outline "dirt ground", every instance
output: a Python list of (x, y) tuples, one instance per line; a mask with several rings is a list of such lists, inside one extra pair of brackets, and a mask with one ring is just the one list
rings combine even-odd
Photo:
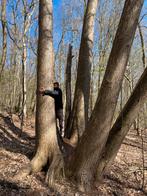
[[(22, 167), (28, 163), (33, 154), (35, 144), (34, 131), (34, 119), (28, 119), (24, 128), (24, 132), (21, 132), (20, 128), (20, 122), (19, 118), (14, 114), (11, 119), (10, 116), (6, 114), (0, 114), (0, 196), (13, 196), (17, 195), (26, 196), (42, 196), (53, 195), (57, 196), (64, 195), (68, 196), (73, 195), (69, 190), (65, 188), (66, 185), (61, 183), (60, 190), (56, 191), (49, 188), (45, 182), (45, 176), (43, 172), (42, 172), (28, 176), (24, 179), (17, 181), (15, 180), (14, 176), (20, 169)], [(130, 130), (125, 140), (122, 145), (116, 158), (114, 163), (107, 174), (104, 177), (104, 178), (99, 188), (96, 183), (96, 190), (92, 193), (87, 194), (89, 195), (94, 195), (107, 196), (111, 195), (118, 196), (138, 196), (147, 195), (147, 130), (139, 131), (139, 136), (135, 130)], [(74, 196), (79, 196), (83, 194), (77, 192)]]

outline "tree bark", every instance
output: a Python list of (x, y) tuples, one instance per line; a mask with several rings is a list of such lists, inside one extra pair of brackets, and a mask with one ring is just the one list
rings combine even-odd
[(106, 70), (100, 91), (97, 100), (96, 104), (89, 121), (85, 131), (77, 147), (75, 154), (74, 160), (71, 164), (72, 173), (77, 179), (81, 189), (90, 189), (95, 176), (95, 171), (102, 151), (106, 143), (108, 135), (110, 130), (113, 117), (116, 106), (119, 93), (122, 83), (124, 74), (128, 60), (132, 43), (134, 38), (135, 33), (137, 26), (138, 20), (141, 10), (143, 4), (143, 0), (136, 0), (134, 1), (130, 0), (126, 0), (123, 11), (118, 28), (114, 41), (111, 53), (108, 62)]
[(7, 36), (6, 21), (6, 0), (2, 0), (1, 3), (1, 15), (2, 31), (2, 36), (3, 34), (2, 39), (3, 39), (2, 44), (2, 54), (0, 64), (0, 79), (6, 62), (7, 46)]
[(94, 30), (94, 22), (97, 8), (98, 0), (88, 0), (87, 6), (84, 18), (84, 22), (83, 27), (81, 41), (79, 56), (76, 85), (72, 111), (71, 117), (67, 126), (67, 128), (70, 132), (70, 137), (72, 134), (72, 136), (71, 140), (75, 140), (76, 143), (79, 136), (80, 137), (81, 137), (85, 128), (85, 126), (88, 120), (88, 109), (89, 105), (90, 85), (90, 75), (92, 60), (92, 50), (93, 46)]
[[(55, 116), (54, 101), (52, 97), (44, 96), (37, 94), (36, 120), (36, 148), (37, 148), (35, 156), (31, 162), (31, 168), (33, 172), (37, 172), (41, 170), (44, 165), (46, 164), (49, 157), (50, 165), (48, 175), (48, 179), (47, 179), (49, 183), (53, 183), (54, 179), (58, 172), (53, 169), (58, 166), (62, 163), (61, 159), (62, 159), (57, 140), (56, 129)], [(54, 77), (54, 69), (53, 46), (53, 37), (52, 33), (53, 29), (52, 19), (53, 15), (52, 10), (52, 1), (48, 0), (40, 0), (39, 7), (39, 32), (38, 53), (37, 76), (37, 91), (42, 87), (46, 88), (44, 89), (52, 88)], [(60, 163), (59, 161), (60, 158)]]
[(23, 130), (24, 119), (25, 121), (27, 114), (27, 108), (26, 104), (27, 98), (27, 85), (26, 80), (27, 74), (26, 76), (27, 72), (27, 54), (26, 39), (26, 35), (23, 35), (23, 44), (22, 59), (22, 113), (21, 126), (21, 130)]
[(119, 149), (132, 124), (133, 123), (135, 118), (137, 117), (139, 112), (142, 108), (147, 99), (147, 67), (139, 80), (130, 97), (119, 116), (110, 131), (109, 136), (107, 140), (106, 145), (102, 154), (102, 157), (98, 164), (98, 168), (97, 173), (98, 178), (100, 178), (102, 174), (108, 167), (116, 156)]
[(138, 24), (139, 33), (141, 42), (142, 58), (143, 67), (145, 70), (146, 65), (145, 52), (144, 40), (141, 28), (140, 24)]
[[(140, 24), (138, 24), (139, 33), (140, 37), (141, 45), (142, 55), (142, 59), (143, 69), (145, 69), (146, 65), (146, 61), (145, 48), (144, 39), (142, 31)], [(147, 114), (147, 104), (144, 104), (143, 110), (144, 122), (144, 128), (146, 128), (147, 126), (147, 120), (146, 122)]]
[(67, 137), (69, 137), (68, 130), (66, 129), (68, 121), (69, 121), (71, 110), (71, 100), (72, 102), (71, 97), (71, 74), (72, 60), (73, 56), (72, 55), (72, 48), (71, 44), (69, 44), (68, 55), (67, 59), (66, 72), (66, 101), (65, 116), (65, 134), (64, 132), (65, 137), (69, 138)]
[(27, 37), (27, 33), (30, 27), (31, 21), (31, 17), (34, 11), (34, 7), (35, 8), (33, 0), (32, 0), (30, 4), (31, 7), (32, 5), (32, 10), (29, 12), (28, 13), (27, 6), (27, 5), (25, 1), (23, 1), (24, 7), (24, 18), (23, 31), (24, 29), (22, 40), (22, 112), (21, 127), (22, 131), (23, 129), (23, 125), (25, 118), (26, 120), (27, 112), (27, 104), (26, 106), (27, 98), (27, 79), (26, 81), (27, 73), (27, 41), (28, 43)]

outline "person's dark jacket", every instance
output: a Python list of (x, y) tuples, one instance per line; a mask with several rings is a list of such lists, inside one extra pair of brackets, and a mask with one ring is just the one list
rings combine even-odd
[(54, 90), (45, 90), (43, 94), (44, 95), (48, 95), (54, 98), (55, 102), (55, 109), (56, 111), (60, 109), (63, 109), (62, 92), (63, 91), (59, 88), (54, 88)]

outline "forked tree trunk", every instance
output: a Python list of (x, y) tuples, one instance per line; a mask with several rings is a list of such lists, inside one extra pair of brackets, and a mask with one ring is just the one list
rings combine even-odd
[(73, 106), (71, 117), (67, 126), (67, 128), (72, 136), (71, 140), (75, 140), (76, 143), (79, 135), (80, 138), (81, 137), (85, 128), (85, 124), (87, 123), (88, 119), (89, 96), (90, 94), (90, 75), (92, 60), (92, 50), (93, 46), (94, 30), (94, 22), (97, 8), (98, 0), (88, 0), (87, 5), (86, 11), (85, 13), (81, 41), (78, 64), (77, 77)]
[[(55, 172), (54, 167), (56, 168), (62, 163), (60, 151), (58, 145), (56, 133), (55, 113), (54, 104), (54, 99), (48, 96), (44, 96), (37, 94), (36, 120), (36, 135), (37, 139), (36, 146), (36, 154), (31, 163), (31, 168), (33, 172), (37, 172), (41, 170), (44, 165), (46, 165), (48, 158), (49, 158), (50, 165), (48, 173), (48, 179), (51, 184), (58, 173), (58, 168)], [(52, 27), (53, 29), (52, 18), (52, 0), (40, 0), (39, 7), (39, 33), (38, 54), (37, 77), (37, 91), (42, 87), (46, 89), (51, 89), (53, 84), (54, 70), (53, 46)]]
[(2, 40), (3, 38), (2, 45), (2, 51), (0, 65), (0, 79), (6, 62), (7, 46), (7, 37), (6, 22), (6, 0), (2, 0), (1, 3), (1, 15), (2, 31)]
[(84, 133), (78, 145), (76, 150), (74, 159), (71, 165), (72, 175), (74, 175), (79, 184), (81, 189), (90, 189), (92, 184), (94, 180), (96, 168), (100, 158), (101, 153), (106, 143), (108, 135), (110, 130), (113, 117), (116, 106), (119, 93), (122, 83), (124, 74), (128, 60), (132, 43), (134, 38), (135, 33), (137, 26), (138, 20), (141, 10), (143, 4), (143, 0), (126, 0), (123, 11), (118, 28), (113, 45), (102, 84), (96, 103), (95, 107), (92, 113), (91, 117)]
[(66, 72), (66, 85), (65, 83), (66, 87), (66, 101), (65, 116), (65, 124), (64, 122), (65, 126), (65, 137), (68, 137), (68, 130), (66, 129), (67, 123), (69, 120), (70, 115), (71, 111), (71, 74), (72, 60), (73, 56), (72, 55), (72, 48), (71, 44), (69, 44), (68, 55), (67, 59)]
[(138, 82), (135, 88), (126, 104), (123, 109), (110, 131), (109, 136), (107, 140), (106, 145), (102, 154), (102, 157), (98, 164), (98, 168), (97, 173), (98, 178), (101, 177), (102, 173), (106, 170), (116, 156), (119, 149), (122, 143), (132, 124), (134, 120), (138, 115), (138, 113), (143, 107), (144, 103), (147, 103), (147, 67), (144, 72)]

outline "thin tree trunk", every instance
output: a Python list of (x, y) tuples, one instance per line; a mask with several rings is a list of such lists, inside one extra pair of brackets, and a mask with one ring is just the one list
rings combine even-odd
[(32, 10), (29, 12), (28, 13), (27, 6), (27, 5), (25, 1), (23, 0), (24, 10), (24, 22), (23, 27), (24, 33), (23, 31), (22, 46), (23, 44), (22, 49), (22, 112), (21, 127), (22, 131), (23, 129), (23, 125), (25, 118), (26, 120), (27, 112), (27, 104), (26, 106), (27, 98), (27, 84), (26, 80), (27, 74), (27, 41), (28, 43), (27, 37), (27, 33), (30, 27), (31, 21), (31, 17), (33, 13), (35, 8), (33, 0), (31, 1), (30, 6), (32, 6)]
[(145, 70), (146, 64), (145, 55), (145, 51), (144, 40), (143, 36), (140, 24), (138, 24), (139, 33), (141, 42), (142, 58), (143, 67)]
[(26, 39), (26, 35), (24, 35), (23, 38), (23, 50), (22, 54), (23, 52), (22, 57), (22, 115), (21, 119), (22, 117), (21, 122), (21, 130), (23, 130), (23, 128), (24, 120), (26, 119), (27, 111), (26, 101), (27, 97), (26, 92), (27, 94), (27, 88), (26, 79), (27, 75), (26, 77), (27, 71), (27, 54)]
[(124, 107), (122, 111), (110, 131), (109, 136), (107, 140), (106, 145), (103, 152), (101, 160), (99, 161), (97, 173), (97, 174), (99, 178), (102, 174), (108, 167), (114, 159), (115, 158), (120, 147), (134, 120), (138, 115), (139, 112), (142, 108), (147, 99), (147, 68), (146, 68), (140, 79), (137, 84), (130, 97), (128, 101)]
[(108, 135), (110, 130), (113, 117), (117, 102), (118, 97), (122, 83), (131, 48), (137, 26), (138, 20), (141, 10), (143, 4), (143, 0), (126, 0), (123, 11), (118, 28), (113, 45), (102, 84), (97, 100), (95, 107), (92, 113), (91, 117), (84, 133), (77, 147), (75, 154), (74, 160), (71, 164), (72, 173), (77, 179), (81, 189), (90, 189), (94, 179), (95, 173), (100, 156), (103, 149), (107, 140)]
[[(142, 62), (144, 70), (146, 66), (146, 60), (145, 51), (145, 47), (143, 35), (142, 30), (140, 24), (138, 24), (139, 33), (141, 42), (142, 57)], [(147, 113), (146, 115), (147, 111), (147, 104), (144, 104), (143, 110), (144, 122), (144, 128), (146, 128), (147, 126), (147, 122), (146, 117), (147, 119)]]
[(91, 114), (93, 109), (94, 103), (93, 105), (94, 99), (94, 86), (93, 88), (94, 84), (94, 66), (91, 74), (91, 78), (90, 89), (90, 101), (89, 106), (90, 104), (89, 109), (89, 117)]
[(12, 48), (13, 52), (11, 59), (12, 71), (13, 85), (12, 90), (13, 88), (11, 98), (11, 108), (12, 112), (15, 112), (16, 101), (17, 99), (16, 93), (17, 83), (17, 75), (16, 64), (17, 50), (15, 43)]
[(70, 115), (71, 111), (71, 74), (72, 60), (73, 56), (72, 55), (72, 48), (71, 44), (69, 44), (68, 55), (67, 59), (66, 72), (66, 101), (65, 116), (65, 134), (64, 132), (65, 137), (69, 138), (67, 137), (69, 137), (68, 130), (66, 129), (67, 123), (69, 120)]
[(2, 0), (1, 3), (1, 15), (2, 31), (2, 36), (3, 34), (2, 39), (3, 39), (2, 44), (2, 52), (0, 64), (0, 79), (6, 62), (7, 46), (7, 36), (6, 21), (6, 0)]
[(68, 125), (67, 124), (67, 128), (72, 136), (71, 140), (75, 140), (76, 143), (79, 135), (80, 138), (82, 135), (88, 120), (88, 109), (89, 105), (90, 85), (90, 76), (92, 60), (92, 50), (93, 46), (94, 30), (94, 22), (97, 8), (98, 0), (88, 0), (87, 6), (84, 18), (84, 22), (83, 27), (81, 41), (79, 56), (78, 66), (77, 75), (77, 79), (76, 83), (74, 99), (72, 112), (71, 117), (71, 118)]

